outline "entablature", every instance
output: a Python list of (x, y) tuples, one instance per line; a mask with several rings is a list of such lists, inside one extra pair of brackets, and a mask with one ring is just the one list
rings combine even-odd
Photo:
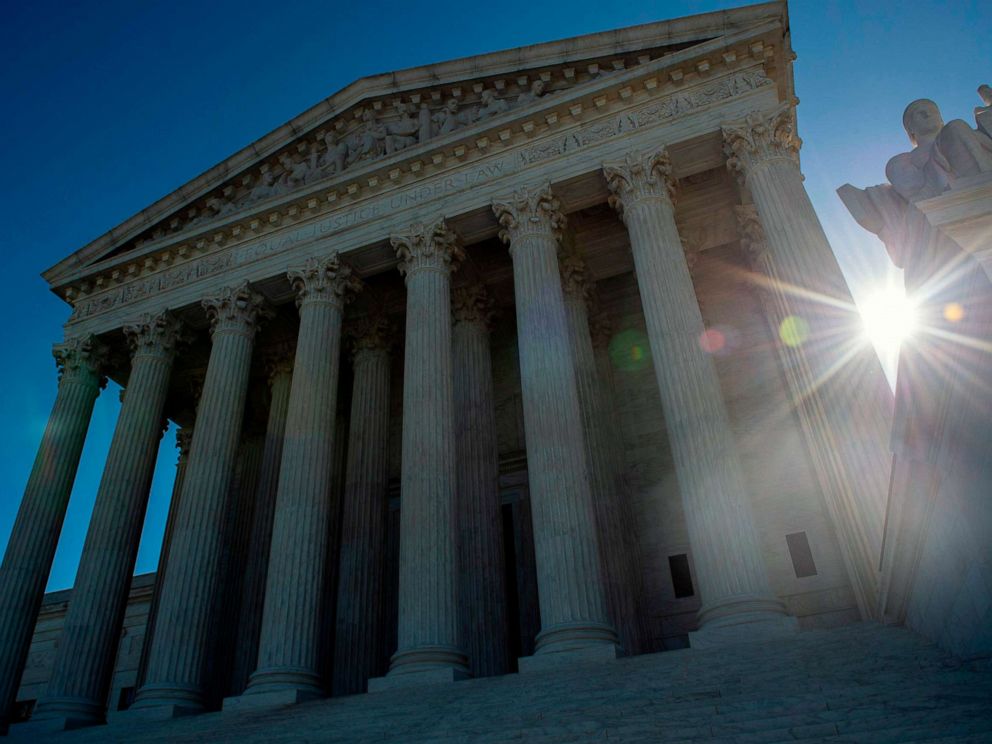
[(147, 274), (97, 288), (77, 299), (70, 325), (88, 332), (103, 332), (117, 326), (127, 313), (141, 312), (152, 306), (177, 308), (193, 303), (216, 284), (248, 280), (256, 282), (283, 275), (288, 265), (332, 249), (343, 253), (358, 274), (367, 277), (387, 270), (396, 263), (386, 238), (426, 214), (443, 214), (469, 244), (496, 234), (489, 202), (522, 184), (537, 181), (552, 182), (568, 212), (604, 202), (607, 194), (599, 163), (621, 157), (629, 150), (667, 145), (678, 177), (685, 178), (721, 167), (725, 162), (719, 125), (753, 110), (773, 107), (778, 101), (777, 86), (753, 63), (723, 69), (715, 76), (667, 95), (639, 94), (598, 115), (566, 121), (562, 129), (549, 130), (515, 145), (462, 163), (457, 170), (441, 172), (400, 189), (373, 192), (341, 209), (281, 224), (262, 235), (245, 234), (240, 240), (226, 241), (199, 255), (191, 253), (178, 262), (152, 267)]
[[(234, 158), (208, 183), (191, 182), (177, 191), (187, 203), (161, 219), (152, 218), (150, 206), (141, 225), (126, 236), (120, 227), (45, 273), (56, 292), (72, 304), (83, 295), (183, 261), (239, 239), (261, 235), (291, 223), (350, 205), (372, 193), (387, 191), (454, 168), (475, 157), (516, 145), (576, 119), (612, 109), (644, 93), (663, 94), (686, 90), (742, 60), (760, 61), (770, 76), (779, 78), (780, 93), (786, 94), (792, 84), (783, 73), (791, 57), (781, 20), (768, 21), (767, 8), (764, 23), (692, 45), (676, 33), (637, 49), (629, 44), (641, 27), (623, 30), (611, 44), (580, 48), (570, 54), (532, 54), (548, 45), (518, 50), (514, 66), (507, 60), (482, 78), (449, 80), (430, 87), (412, 88), (401, 72), (392, 75), (408, 88), (376, 96), (357, 83), (334, 97), (338, 106), (304, 130), (296, 125), (266, 152), (253, 145), (252, 165), (233, 176)], [(426, 105), (431, 121), (419, 122), (426, 137), (401, 134), (410, 128), (409, 106)], [(448, 127), (431, 106), (453, 102), (457, 119)], [(102, 242), (107, 243), (100, 258), (91, 252)]]

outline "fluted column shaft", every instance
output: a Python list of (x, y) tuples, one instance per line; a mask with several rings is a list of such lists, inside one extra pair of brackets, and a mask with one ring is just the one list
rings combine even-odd
[(346, 292), (358, 284), (348, 267), (340, 264), (336, 253), (326, 258), (310, 260), (302, 269), (288, 272), (298, 294), (300, 323), (277, 492), (257, 670), (252, 675), (246, 695), (288, 689), (316, 695), (323, 691), (319, 663), (322, 606), (331, 509), (330, 493), (339, 367), (341, 323)]
[(783, 614), (784, 608), (771, 592), (746, 488), (715, 365), (699, 344), (704, 327), (674, 216), (672, 167), (665, 152), (646, 155), (631, 154), (625, 162), (604, 167), (615, 204), (621, 211), (628, 230), (669, 441), (679, 484), (702, 603), (698, 619), (700, 626)]
[(602, 575), (575, 370), (557, 258), (558, 242), (565, 219), (549, 189), (534, 191), (523, 189), (508, 200), (493, 205), (503, 230), (500, 236), (509, 243), (512, 257), (530, 494), (533, 507), (533, 521), (542, 629), (537, 639), (537, 653), (575, 649), (598, 644), (614, 644), (617, 639), (609, 620)]
[(491, 676), (509, 672), (504, 552), (499, 484), (499, 461), (496, 435), (495, 400), (490, 343), (491, 303), (481, 284), (456, 290), (454, 301), (454, 323), (452, 332), (456, 442), (456, 468), (460, 585), (463, 637), (473, 676)]
[(71, 339), (53, 348), (60, 376), (58, 392), (31, 471), (0, 569), (0, 729), (7, 719), (16, 697), (65, 515), (95, 401), (104, 382), (101, 372), (105, 350), (93, 337)]
[(406, 276), (407, 292), (403, 400), (398, 621), (398, 649), (391, 661), (390, 675), (438, 669), (460, 674), (468, 673), (460, 641), (457, 602), (457, 557), (455, 539), (455, 455), (452, 381), (450, 275), (452, 264), (462, 256), (454, 236), (441, 221), (431, 226), (415, 225), (409, 234), (391, 238)]
[(240, 650), (237, 630), (242, 618), (242, 607), (250, 537), (254, 516), (258, 479), (260, 474), (264, 443), (264, 434), (252, 425), (250, 430), (244, 432), (237, 456), (234, 475), (228, 500), (223, 553), (223, 590), (215, 639), (212, 643), (213, 648), (211, 689), (214, 694), (212, 702), (243, 691), (240, 680), (235, 676), (238, 671), (235, 667)]
[(257, 320), (264, 307), (263, 298), (245, 285), (228, 289), (203, 303), (212, 321), (212, 347), (199, 407), (170, 554), (168, 572), (164, 575), (158, 616), (144, 684), (133, 707), (139, 709), (170, 707), (176, 712), (203, 710), (206, 700), (206, 684), (217, 593), (220, 589), (225, 514), (241, 432)]
[(570, 341), (575, 367), (578, 393), (594, 509), (598, 533), (601, 563), (611, 621), (618, 632), (622, 646), (630, 655), (640, 651), (640, 621), (630, 568), (629, 551), (638, 549), (636, 540), (632, 540), (631, 525), (625, 522), (623, 501), (625, 497), (617, 470), (613, 466), (610, 451), (614, 444), (608, 440), (604, 425), (605, 415), (589, 326), (585, 265), (575, 254), (563, 257), (562, 268), (566, 312)]
[(382, 629), (382, 599), (385, 523), (388, 504), (388, 473), (390, 358), (386, 337), (380, 328), (365, 329), (357, 339), (353, 362), (354, 375), (342, 517), (340, 564), (334, 655), (333, 690), (335, 696), (363, 692), (369, 678), (382, 672), (378, 667)]
[(137, 674), (137, 689), (143, 686), (146, 677), (148, 658), (153, 641), (154, 631), (158, 616), (163, 578), (166, 572), (169, 556), (186, 468), (193, 430), (191, 426), (186, 426), (176, 430), (176, 445), (180, 452), (176, 465), (176, 470), (159, 558), (156, 569), (155, 583), (149, 607), (141, 656)]
[(246, 689), (250, 675), (257, 665), (259, 644), (278, 483), (292, 378), (292, 358), (274, 360), (269, 371), (270, 403), (259, 474), (258, 478), (244, 570), (242, 597), (238, 625), (235, 657), (232, 672), (232, 692), (236, 694)]
[(156, 316), (147, 315), (123, 329), (132, 347), (132, 364), (126, 391), (92, 514), (47, 693), (39, 703), (36, 719), (61, 718), (74, 725), (101, 723), (105, 718), (107, 697), (113, 671), (163, 425), (163, 414), (176, 346), (181, 339), (180, 325), (166, 313)]
[(888, 443), (893, 396), (871, 344), (861, 340), (860, 320), (849, 289), (806, 192), (798, 161), (799, 139), (795, 135), (791, 104), (726, 124), (723, 129), (729, 165), (752, 195), (764, 234), (759, 264), (770, 280), (768, 287), (777, 310), (771, 320), (777, 328), (789, 316), (799, 319), (806, 333), (785, 343), (789, 363), (786, 370), (816, 469), (824, 490), (863, 616), (875, 617), (878, 586), (877, 570), (892, 461)]
[(617, 494), (613, 504), (616, 509), (622, 537), (622, 545), (627, 547), (622, 552), (627, 579), (627, 589), (634, 604), (636, 626), (632, 629), (636, 638), (630, 653), (641, 653), (653, 650), (648, 634), (643, 607), (643, 582), (639, 532), (626, 475), (623, 438), (618, 424), (619, 420), (613, 385), (613, 363), (609, 353), (611, 325), (604, 313), (600, 312), (588, 320), (595, 364), (599, 415), (597, 430), (606, 459), (607, 472)]

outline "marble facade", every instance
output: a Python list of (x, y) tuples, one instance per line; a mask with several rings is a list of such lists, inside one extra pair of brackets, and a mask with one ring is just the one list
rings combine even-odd
[[(841, 353), (830, 340), (853, 331), (857, 318), (808, 301), (814, 291), (850, 305), (850, 294), (802, 185), (786, 4), (774, 2), (391, 73), (357, 81), (45, 272), (49, 284), (73, 309), (58, 347), (59, 393), (0, 573), (0, 682), (5, 710), (14, 708), (53, 553), (92, 407), (106, 376), (126, 387), (117, 430), (47, 688), (38, 695), (31, 726), (62, 728), (104, 723), (161, 422), (179, 424), (182, 447), (162, 562), (155, 581), (128, 715), (159, 717), (290, 704), (316, 696), (447, 682), (694, 645), (701, 647), (875, 618), (892, 398), (872, 348), (844, 349), (844, 375), (835, 374)], [(800, 322), (806, 335), (783, 334)]]

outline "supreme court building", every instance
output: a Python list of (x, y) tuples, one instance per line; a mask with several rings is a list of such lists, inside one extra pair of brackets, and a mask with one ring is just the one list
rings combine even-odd
[[(159, 717), (258, 707), (581, 663), (611, 664), (616, 657), (782, 636), (878, 618), (878, 567), (889, 478), (892, 395), (872, 347), (861, 340), (850, 293), (804, 188), (786, 4), (773, 2), (361, 78), (46, 270), (45, 279), (72, 310), (55, 354), (59, 390), (0, 573), (0, 705), (52, 728), (102, 723), (119, 715)], [(44, 590), (95, 399), (109, 377), (125, 388), (74, 589), (44, 602)], [(161, 560), (156, 575), (131, 580), (160, 438), (168, 420), (178, 425), (178, 465)]]

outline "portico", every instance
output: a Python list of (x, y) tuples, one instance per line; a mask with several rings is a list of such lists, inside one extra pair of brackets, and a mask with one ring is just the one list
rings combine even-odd
[[(193, 434), (181, 474), (137, 690), (134, 715), (167, 716), (277, 704), (398, 685), (424, 685), (662, 650), (761, 638), (874, 617), (874, 549), (880, 542), (885, 480), (864, 475), (885, 455), (888, 404), (882, 369), (859, 356), (858, 421), (822, 415), (819, 394), (802, 387), (837, 361), (823, 345), (779, 348), (777, 311), (801, 315), (815, 329), (825, 311), (812, 304), (762, 303), (745, 257), (756, 233), (738, 224), (740, 209), (751, 206), (775, 266), (762, 277), (801, 285), (812, 272), (816, 290), (849, 302), (846, 285), (802, 188), (784, 4), (772, 4), (636, 28), (622, 42), (594, 36), (364, 79), (242, 152), (46, 274), (53, 288), (74, 307), (59, 354), (74, 350), (84, 367), (64, 376), (49, 429), (74, 431), (72, 443), (46, 435), (0, 575), (5, 633), (0, 681), (7, 709), (15, 699), (54, 546), (27, 549), (42, 520), (57, 533), (90, 409), (103, 374), (126, 384), (116, 438), (53, 675), (37, 709), (37, 725), (77, 726), (104, 722), (119, 628), (151, 473), (150, 451), (164, 414)], [(800, 577), (787, 535), (800, 534), (814, 546), (818, 570)], [(856, 425), (859, 446), (824, 454), (824, 442), (846, 441)], [(128, 338), (134, 351), (128, 362), (105, 354)]]

